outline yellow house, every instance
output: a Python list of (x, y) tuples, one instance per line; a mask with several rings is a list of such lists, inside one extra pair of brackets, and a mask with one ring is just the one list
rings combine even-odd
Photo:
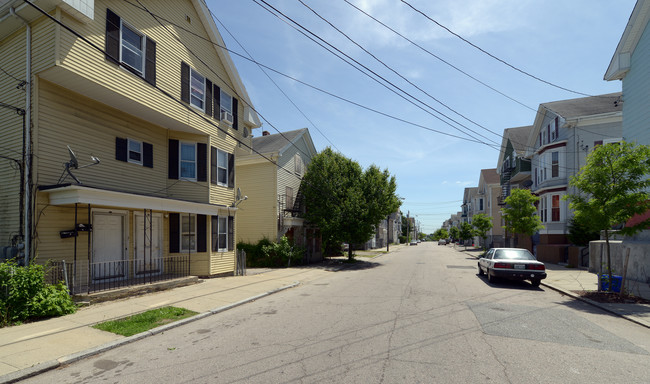
[(44, 263), (48, 260), (63, 265), (75, 293), (128, 284), (142, 278), (151, 280), (183, 275), (211, 276), (233, 274), (235, 267), (235, 224), (237, 220), (234, 161), (242, 149), (251, 146), (251, 129), (261, 126), (246, 91), (206, 5), (202, 0), (142, 0), (136, 3), (112, 0), (10, 0), (0, 6), (0, 66), (7, 75), (0, 77), (0, 89), (5, 105), (0, 110), (1, 159), (0, 178), (0, 245), (24, 249), (20, 259)]
[(238, 242), (255, 243), (264, 238), (277, 242), (282, 236), (286, 236), (292, 240), (294, 244), (304, 247), (306, 251), (305, 257), (307, 262), (319, 261), (322, 257), (318, 230), (306, 224), (304, 219), (300, 217), (304, 210), (300, 191), (301, 181), (308, 165), (317, 152), (307, 128), (275, 134), (264, 131), (262, 136), (252, 138), (252, 150), (249, 155), (236, 157), (237, 182), (242, 194), (247, 198), (238, 205), (237, 238)]

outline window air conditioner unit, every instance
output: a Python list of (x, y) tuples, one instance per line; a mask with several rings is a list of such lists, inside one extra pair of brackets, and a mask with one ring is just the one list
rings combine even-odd
[(221, 120), (227, 123), (232, 124), (233, 122), (233, 116), (230, 112), (226, 111), (221, 111)]

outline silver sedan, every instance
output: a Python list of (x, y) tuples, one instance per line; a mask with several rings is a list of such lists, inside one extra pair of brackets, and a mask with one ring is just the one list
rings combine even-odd
[(501, 278), (513, 280), (530, 280), (533, 286), (539, 286), (541, 280), (547, 277), (544, 264), (540, 262), (526, 249), (514, 248), (491, 248), (484, 256), (479, 259), (478, 264), (479, 276), (486, 274), (489, 282), (493, 283), (497, 278)]

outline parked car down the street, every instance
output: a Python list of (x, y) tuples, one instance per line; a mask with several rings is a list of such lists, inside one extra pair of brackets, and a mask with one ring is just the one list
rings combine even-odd
[(492, 248), (483, 256), (479, 259), (478, 264), (479, 275), (486, 275), (489, 282), (494, 283), (495, 279), (502, 278), (512, 280), (529, 280), (533, 286), (539, 286), (541, 280), (547, 277), (544, 264), (536, 259), (528, 250), (519, 248)]
[(439, 239), (438, 241), (438, 245), (446, 245), (447, 243), (445, 239)]
[(416, 240), (411, 240), (410, 243), (411, 246), (416, 245), (418, 244)]

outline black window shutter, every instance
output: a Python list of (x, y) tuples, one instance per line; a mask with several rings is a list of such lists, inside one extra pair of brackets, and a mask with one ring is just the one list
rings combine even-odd
[(213, 96), (214, 101), (213, 116), (218, 120), (220, 120), (220, 88), (215, 84), (214, 83)]
[(233, 97), (232, 101), (233, 115), (233, 122), (232, 127), (236, 130), (238, 130), (238, 101), (237, 99)]
[(128, 149), (128, 140), (125, 138), (116, 137), (116, 151), (115, 156), (116, 160), (126, 162), (128, 154), (127, 155)]
[(156, 86), (156, 44), (153, 40), (146, 36), (145, 68), (145, 80), (152, 85)]
[(184, 62), (181, 62), (181, 100), (187, 103), (191, 102), (190, 101), (190, 69), (189, 65)]
[(203, 143), (197, 143), (197, 163), (196, 167), (197, 171), (197, 181), (202, 182), (207, 181), (207, 144)]
[(228, 156), (228, 187), (230, 188), (234, 188), (235, 184), (235, 158), (234, 154), (229, 153)]
[(106, 37), (105, 46), (106, 58), (116, 64), (119, 64), (120, 33), (120, 17), (109, 9), (107, 9), (106, 22)]
[(213, 102), (213, 97), (212, 93), (213, 87), (212, 83), (210, 80), (206, 79), (206, 84), (205, 91), (206, 89), (205, 98), (205, 113), (210, 116), (213, 116), (213, 108), (212, 110)]
[(235, 229), (234, 222), (234, 216), (229, 216), (228, 219), (228, 251), (230, 251), (234, 250), (235, 240), (234, 233)]
[(179, 141), (174, 139), (169, 139), (168, 150), (168, 179), (179, 179)]
[(197, 252), (207, 252), (207, 216), (199, 214), (197, 216), (197, 232), (196, 236), (197, 242)]
[(217, 165), (218, 160), (217, 155), (217, 148), (212, 146), (211, 147), (211, 155), (210, 159), (211, 163), (210, 172), (210, 179), (211, 183), (216, 184), (217, 184), (218, 169)]
[(180, 233), (179, 224), (180, 218), (178, 213), (169, 213), (169, 253), (179, 253), (180, 249)]
[(151, 168), (153, 168), (153, 145), (149, 143), (143, 142), (143, 166)]

